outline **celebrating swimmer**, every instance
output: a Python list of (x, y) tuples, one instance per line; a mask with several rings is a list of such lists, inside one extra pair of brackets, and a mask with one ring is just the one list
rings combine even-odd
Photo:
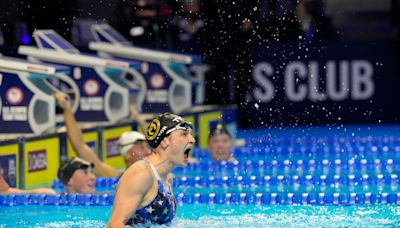
[(220, 123), (217, 124), (210, 129), (210, 131), (208, 139), (208, 145), (211, 157), (214, 161), (224, 161), (233, 162), (237, 160), (232, 156), (232, 144), (233, 144), (231, 135), (224, 125)]
[(187, 165), (190, 155), (195, 143), (195, 140), (192, 134), (192, 125), (179, 116), (168, 113), (164, 113), (153, 120), (149, 126), (146, 134), (146, 138), (150, 146), (154, 149), (153, 153), (144, 159), (137, 162), (128, 168), (122, 176), (117, 187), (114, 203), (111, 216), (107, 226), (110, 227), (123, 227), (126, 225), (143, 225), (147, 226), (154, 225), (170, 224), (175, 215), (176, 207), (176, 201), (173, 195), (171, 184), (172, 180), (170, 172), (177, 166), (185, 167)]

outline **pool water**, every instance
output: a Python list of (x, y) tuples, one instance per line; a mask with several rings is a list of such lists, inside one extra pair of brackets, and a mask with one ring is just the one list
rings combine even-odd
[[(178, 207), (177, 215), (170, 227), (284, 227), (389, 227), (400, 226), (400, 207), (394, 204), (388, 205), (330, 206), (289, 206), (285, 205), (275, 206), (239, 205), (209, 205), (203, 204), (195, 205), (182, 205)], [(93, 206), (89, 207), (81, 206), (17, 206), (13, 207), (0, 207), (1, 227), (55, 227), (59, 228), (66, 227), (105, 227), (111, 212), (111, 206)]]
[[(175, 168), (174, 192), (179, 204), (176, 218), (172, 222), (172, 227), (330, 227), (400, 227), (400, 125), (381, 126), (327, 127), (287, 129), (260, 129), (239, 132), (239, 136), (247, 141), (246, 147), (237, 149), (234, 153), (238, 163), (214, 162), (210, 160), (207, 150), (196, 148), (194, 154), (201, 161), (184, 168)], [(97, 190), (104, 191), (109, 195), (70, 195), (17, 197), (13, 196), (0, 197), (0, 227), (104, 227), (110, 215), (113, 196), (118, 179), (106, 178), (98, 178), (96, 185)], [(56, 180), (53, 186), (56, 190), (62, 185)]]

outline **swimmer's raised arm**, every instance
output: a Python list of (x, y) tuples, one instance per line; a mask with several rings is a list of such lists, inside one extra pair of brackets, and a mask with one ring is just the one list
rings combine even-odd
[(67, 130), (68, 139), (69, 139), (77, 154), (77, 156), (95, 165), (95, 171), (94, 169), (95, 174), (99, 176), (114, 177), (118, 177), (120, 174), (116, 169), (109, 165), (101, 161), (95, 153), (95, 152), (91, 150), (89, 146), (85, 143), (82, 132), (76, 120), (71, 107), (69, 103), (66, 99), (64, 94), (60, 93), (56, 93), (52, 96), (54, 96), (58, 103), (63, 109), (64, 122)]
[(154, 198), (156, 196), (148, 196), (147, 194), (153, 186), (154, 182), (154, 178), (151, 173), (147, 165), (143, 161), (139, 161), (126, 170), (124, 174), (121, 178), (118, 184), (111, 215), (110, 219), (106, 227), (115, 228), (124, 227), (125, 223), (132, 217), (136, 210), (147, 205), (141, 205), (145, 202), (150, 198)]
[(143, 132), (146, 132), (148, 127), (148, 125), (143, 114), (139, 113), (139, 112), (136, 106), (135, 105), (131, 105), (130, 110), (131, 113), (131, 117), (137, 121), (139, 125), (139, 126)]

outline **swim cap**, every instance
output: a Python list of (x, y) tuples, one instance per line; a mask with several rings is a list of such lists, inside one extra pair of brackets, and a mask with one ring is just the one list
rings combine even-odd
[(84, 164), (84, 160), (74, 157), (76, 158), (71, 158), (64, 161), (60, 164), (57, 175), (59, 180), (65, 185), (67, 185), (70, 179), (73, 175), (76, 170), (81, 169), (85, 169), (90, 168), (88, 167), (94, 168), (94, 164), (92, 163), (89, 165), (85, 163)]
[(211, 127), (208, 138), (209, 139), (216, 135), (227, 134), (231, 139), (231, 136), (229, 132), (225, 126), (221, 123), (218, 123), (218, 124), (212, 127)]
[(164, 113), (153, 119), (153, 120), (149, 126), (146, 134), (146, 138), (148, 142), (148, 143), (152, 148), (156, 148), (165, 137), (169, 135), (172, 131), (180, 129), (182, 130), (186, 130), (189, 128), (193, 128), (192, 125), (180, 116), (174, 114), (168, 113)]
[(145, 141), (146, 139), (144, 135), (136, 131), (131, 131), (127, 132), (124, 132), (120, 137), (118, 141), (118, 145), (119, 149), (121, 155), (125, 155), (125, 154), (132, 146), (134, 144), (139, 141)]

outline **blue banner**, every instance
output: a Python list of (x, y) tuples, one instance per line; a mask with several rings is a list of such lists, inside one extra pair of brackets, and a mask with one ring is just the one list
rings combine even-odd
[(259, 127), (263, 126), (288, 124), (292, 126), (317, 124), (370, 123), (400, 122), (400, 97), (399, 56), (400, 50), (398, 44), (387, 42), (352, 43), (338, 42), (328, 42), (326, 43), (270, 43), (256, 46), (255, 57), (255, 62), (252, 72), (253, 86), (249, 91), (246, 104), (240, 107), (244, 116), (242, 126), (249, 127)]

